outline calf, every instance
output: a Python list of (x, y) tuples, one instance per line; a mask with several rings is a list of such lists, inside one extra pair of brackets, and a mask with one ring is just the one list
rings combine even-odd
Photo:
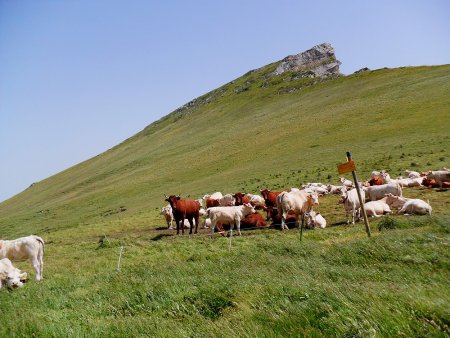
[(169, 202), (172, 208), (172, 212), (176, 223), (177, 229), (177, 236), (181, 226), (182, 234), (184, 234), (184, 227), (183, 225), (186, 218), (189, 222), (190, 228), (189, 234), (192, 234), (192, 230), (195, 224), (195, 235), (198, 230), (199, 218), (199, 214), (200, 206), (196, 200), (183, 200), (178, 196), (172, 195), (167, 197), (165, 201)]
[[(358, 197), (356, 187), (348, 191), (346, 189), (342, 189), (341, 196), (339, 202), (343, 204), (346, 214), (347, 220), (347, 224), (350, 223), (348, 219), (348, 214), (351, 213), (352, 219), (352, 224), (355, 224), (355, 217), (358, 221), (360, 217), (360, 211), (361, 205)], [(363, 202), (365, 198), (364, 189), (361, 193)]]
[(18, 288), (22, 287), (27, 278), (27, 272), (22, 272), (18, 269), (13, 266), (11, 262), (8, 258), (0, 259), (0, 289), (5, 285), (9, 288)]
[(327, 224), (326, 220), (325, 219), (320, 213), (321, 212), (315, 212), (314, 210), (310, 210), (312, 211), (305, 213), (306, 225), (310, 228), (317, 228), (315, 227), (325, 228)]
[(211, 218), (211, 233), (213, 236), (215, 227), (218, 223), (223, 224), (233, 224), (230, 229), (232, 230), (235, 224), (239, 235), (241, 235), (240, 228), (242, 218), (243, 220), (248, 214), (252, 214), (256, 212), (253, 206), (249, 204), (245, 204), (240, 206), (216, 207), (211, 208), (207, 209), (207, 218)]
[(13, 261), (29, 260), (34, 268), (36, 281), (40, 281), (43, 277), (43, 265), (44, 243), (43, 239), (40, 237), (32, 235), (20, 238), (13, 240), (0, 240), (0, 258), (7, 258)]
[(429, 214), (431, 217), (432, 210), (431, 206), (423, 200), (419, 199), (413, 199), (396, 196), (392, 194), (387, 194), (386, 199), (386, 203), (391, 206), (398, 208), (400, 208), (398, 212), (399, 214), (403, 214), (407, 215), (411, 214), (424, 215)]
[(160, 214), (163, 215), (166, 221), (168, 228), (168, 229), (172, 229), (172, 224), (174, 219), (173, 216), (172, 212), (172, 208), (169, 204), (162, 208)]
[(380, 217), (385, 214), (390, 213), (392, 212), (389, 206), (386, 202), (386, 197), (383, 197), (385, 198), (375, 201), (371, 201), (364, 204), (364, 208), (366, 212), (367, 216), (376, 217)]

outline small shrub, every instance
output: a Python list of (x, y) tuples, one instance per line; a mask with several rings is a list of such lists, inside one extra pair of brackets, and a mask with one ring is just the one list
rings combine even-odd
[(418, 165), (419, 164), (415, 162), (411, 162), (410, 165), (412, 167), (417, 167)]
[(395, 219), (391, 217), (384, 217), (378, 224), (378, 229), (380, 232), (383, 228), (386, 229), (395, 229), (399, 227), (399, 222)]

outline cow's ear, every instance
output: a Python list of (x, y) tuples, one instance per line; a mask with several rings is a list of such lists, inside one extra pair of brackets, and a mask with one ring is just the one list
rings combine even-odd
[(7, 276), (4, 272), (0, 272), (0, 284), (2, 280), (6, 280)]
[(176, 195), (176, 199), (179, 200), (182, 198), (178, 195), (177, 197)]
[(27, 272), (22, 272), (19, 276), (20, 281), (23, 282), (27, 280), (28, 278)]

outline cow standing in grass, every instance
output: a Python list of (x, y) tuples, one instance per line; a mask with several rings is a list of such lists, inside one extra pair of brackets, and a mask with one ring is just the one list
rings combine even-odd
[(189, 234), (192, 234), (192, 230), (195, 224), (195, 235), (198, 230), (200, 204), (195, 200), (181, 200), (180, 196), (172, 195), (168, 197), (166, 195), (166, 201), (169, 202), (172, 208), (172, 212), (176, 223), (177, 235), (178, 235), (181, 226), (182, 234), (184, 234), (184, 222), (186, 218), (189, 222), (190, 228)]

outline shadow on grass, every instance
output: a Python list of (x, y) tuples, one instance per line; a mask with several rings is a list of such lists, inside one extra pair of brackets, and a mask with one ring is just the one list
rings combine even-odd
[(166, 237), (171, 237), (174, 235), (170, 234), (160, 234), (150, 239), (152, 241), (158, 241)]

